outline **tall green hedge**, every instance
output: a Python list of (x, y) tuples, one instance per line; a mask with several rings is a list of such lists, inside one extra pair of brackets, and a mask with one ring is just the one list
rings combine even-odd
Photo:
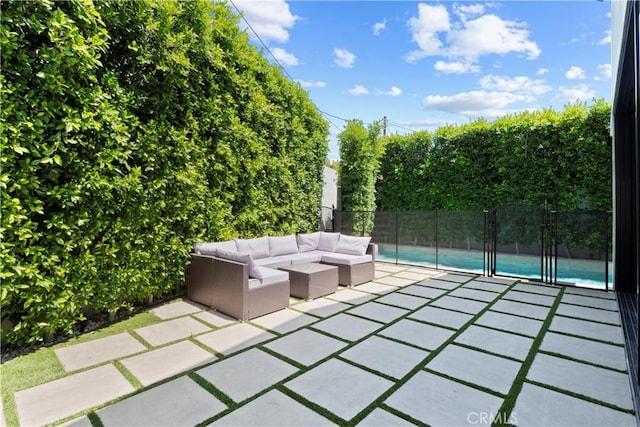
[(87, 310), (113, 312), (152, 295), (161, 295), (184, 283), (189, 251), (195, 240), (212, 240), (306, 231), (316, 227), (322, 187), (322, 170), (327, 151), (328, 125), (302, 89), (288, 79), (249, 44), (247, 35), (237, 29), (237, 17), (221, 2), (193, 1), (55, 1), (2, 2), (2, 71), (0, 75), (1, 117), (1, 197), (2, 207), (0, 251), (2, 259), (1, 312), (6, 342), (17, 345), (36, 342), (52, 332), (71, 331)]
[(541, 206), (545, 204), (561, 211), (594, 210), (610, 210), (612, 205), (612, 182), (611, 141), (609, 136), (610, 104), (600, 100), (588, 105), (581, 103), (567, 106), (563, 111), (544, 110), (505, 116), (494, 121), (479, 120), (463, 125), (442, 127), (433, 133), (423, 132), (387, 138), (385, 153), (382, 158), (380, 177), (377, 183), (377, 205), (380, 210), (478, 210), (489, 209), (508, 203), (529, 203)]

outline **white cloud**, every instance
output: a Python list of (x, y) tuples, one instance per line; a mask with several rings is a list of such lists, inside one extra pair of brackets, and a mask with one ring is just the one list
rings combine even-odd
[(270, 50), (273, 55), (277, 60), (278, 62), (284, 66), (295, 66), (299, 65), (298, 59), (295, 55), (288, 53), (285, 49), (279, 48), (271, 48)]
[[(242, 13), (251, 26), (265, 43), (272, 41), (283, 43), (287, 41), (289, 37), (288, 29), (294, 26), (299, 17), (290, 13), (289, 6), (285, 0), (259, 1), (251, 0), (235, 0), (234, 3)], [(239, 22), (241, 28), (246, 29), (246, 24), (242, 18)], [(250, 36), (254, 37), (253, 33), (249, 31)]]
[(426, 97), (424, 101), (425, 108), (432, 109), (461, 114), (470, 117), (497, 117), (513, 111), (504, 109), (509, 105), (517, 102), (526, 101), (528, 96), (506, 92), (490, 91), (469, 91), (450, 96), (432, 95)]
[(479, 82), (482, 89), (504, 92), (512, 92), (530, 96), (531, 97), (537, 96), (543, 94), (553, 89), (550, 86), (546, 85), (544, 80), (540, 79), (531, 79), (525, 76), (520, 76), (512, 77), (493, 75), (486, 75), (481, 78)]
[(551, 100), (559, 103), (572, 103), (580, 100), (584, 101), (588, 101), (595, 97), (596, 93), (592, 90), (585, 84), (581, 84), (576, 86), (570, 87), (559, 87), (557, 95)]
[(412, 38), (417, 44), (420, 50), (411, 52), (407, 57), (407, 61), (412, 62), (425, 56), (444, 54), (441, 40), (438, 37), (437, 33), (450, 30), (449, 14), (445, 6), (440, 5), (432, 6), (420, 3), (418, 6), (418, 17), (413, 17), (409, 19), (408, 24), (412, 34)]
[(576, 66), (571, 66), (567, 71), (564, 76), (568, 79), (573, 80), (580, 79), (584, 79), (586, 78), (584, 70), (580, 67)]
[(611, 30), (608, 30), (603, 32), (604, 35), (602, 39), (596, 44), (600, 45), (611, 44)]
[(547, 74), (549, 71), (549, 69), (541, 67), (536, 71), (536, 75), (542, 76), (543, 75)]
[(385, 92), (384, 91), (380, 91), (379, 93), (380, 95), (397, 96), (401, 95), (403, 93), (401, 89), (396, 86), (392, 86), (390, 90)]
[(598, 68), (603, 76), (604, 75), (607, 79), (611, 79), (612, 75), (612, 71), (611, 64), (600, 64), (599, 63)]
[(304, 88), (323, 88), (326, 86), (326, 82), (320, 81), (311, 81), (297, 80), (298, 83)]
[(373, 34), (377, 36), (379, 35), (382, 30), (386, 29), (386, 17), (382, 22), (378, 22), (374, 24), (373, 30)]
[(365, 87), (361, 85), (357, 85), (347, 91), (349, 94), (357, 96), (364, 95), (368, 94), (368, 89)]
[(334, 63), (343, 68), (352, 68), (356, 58), (354, 54), (344, 49), (334, 48)]
[(485, 5), (481, 4), (465, 5), (458, 5), (454, 4), (453, 9), (455, 14), (459, 16), (461, 20), (466, 21), (469, 17), (477, 16), (483, 14), (485, 9)]
[(441, 72), (448, 74), (457, 74), (476, 73), (480, 72), (480, 67), (469, 62), (451, 62), (437, 61), (434, 65), (434, 69)]

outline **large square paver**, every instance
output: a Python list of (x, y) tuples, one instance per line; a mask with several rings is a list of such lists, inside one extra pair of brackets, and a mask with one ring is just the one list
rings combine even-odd
[(205, 310), (205, 308), (198, 304), (191, 301), (183, 300), (166, 304), (155, 308), (151, 310), (150, 309), (151, 313), (164, 320), (168, 319), (187, 315), (199, 312)]
[(339, 417), (347, 421), (351, 419), (375, 400), (395, 383), (349, 364), (335, 359), (331, 359), (286, 383), (286, 387), (310, 401), (321, 406)]
[(452, 291), (449, 295), (457, 297), (464, 298), (486, 302), (491, 302), (497, 298), (499, 294), (492, 292), (475, 289), (461, 287)]
[(408, 266), (399, 265), (395, 265), (390, 263), (386, 263), (378, 262), (375, 266), (376, 271), (382, 271), (386, 272), (395, 273), (409, 269), (408, 268)]
[(317, 362), (333, 353), (338, 351), (347, 345), (344, 341), (338, 340), (308, 329), (303, 329), (292, 333), (263, 345), (267, 348), (303, 365), (308, 366)]
[(573, 335), (596, 339), (617, 344), (624, 344), (624, 340), (621, 326), (616, 326), (559, 316), (555, 316), (552, 321), (550, 328), (551, 331), (561, 332)]
[(145, 346), (126, 332), (115, 335), (86, 342), (55, 350), (56, 355), (67, 372), (99, 364), (111, 360), (123, 357), (146, 350)]
[(539, 353), (538, 352), (528, 373), (527, 378), (539, 383), (551, 385), (560, 389), (590, 397), (596, 400), (608, 403), (624, 409), (633, 409), (633, 404), (628, 375), (610, 370)]
[(270, 339), (277, 336), (265, 331), (257, 327), (244, 323), (227, 327), (196, 337), (197, 340), (220, 353), (226, 355), (253, 345)]
[(562, 303), (558, 307), (556, 314), (562, 315), (568, 317), (580, 318), (581, 319), (602, 322), (616, 325), (620, 325), (620, 316), (618, 312), (570, 304)]
[(356, 315), (378, 321), (384, 323), (388, 323), (402, 316), (408, 312), (408, 310), (374, 302), (368, 302), (347, 311), (347, 313)]
[(501, 293), (508, 289), (508, 285), (500, 283), (491, 283), (477, 279), (463, 285), (462, 288), (466, 288), (473, 289), (483, 290), (488, 292)]
[(460, 426), (472, 424), (469, 418), (475, 414), (486, 413), (497, 414), (503, 402), (501, 398), (425, 371), (420, 371), (385, 400), (385, 404), (395, 409), (429, 425), (450, 426)]
[[(593, 289), (581, 287), (565, 287), (565, 294), (571, 294), (585, 296), (589, 296), (599, 298), (609, 299), (616, 300), (616, 293), (613, 291), (606, 291), (598, 289)], [(611, 282), (608, 287), (611, 289)]]
[(318, 318), (289, 309), (285, 309), (250, 320), (251, 322), (264, 328), (280, 333), (285, 333), (299, 328), (305, 326), (318, 320)]
[(512, 288), (517, 291), (534, 293), (551, 296), (555, 297), (560, 291), (560, 288), (541, 284), (534, 284), (518, 283)]
[(187, 376), (183, 376), (176, 379), (147, 390), (112, 405), (97, 412), (97, 414), (105, 427), (134, 426), (142, 426), (196, 425), (226, 409), (225, 405)]
[(403, 271), (398, 273), (393, 276), (406, 279), (417, 281), (423, 280), (430, 276), (430, 274), (419, 273), (407, 270), (408, 271)]
[(402, 293), (430, 299), (436, 298), (447, 292), (446, 290), (418, 285), (410, 285), (398, 291)]
[(476, 314), (483, 310), (487, 306), (487, 302), (483, 302), (460, 298), (453, 297), (449, 296), (445, 296), (435, 301), (432, 305), (439, 307), (458, 311), (470, 314)]
[(135, 332), (139, 335), (146, 341), (153, 346), (159, 346), (174, 341), (190, 337), (190, 336), (199, 334), (212, 330), (202, 323), (190, 317), (181, 317), (175, 319), (152, 325), (136, 329)]
[(357, 290), (349, 288), (342, 288), (334, 293), (326, 296), (326, 298), (350, 304), (359, 304), (375, 298), (375, 296), (365, 292), (361, 292)]
[(609, 426), (614, 427), (637, 426), (635, 416), (558, 392), (531, 384), (525, 383), (517, 399), (512, 415), (514, 423), (520, 426), (529, 426), (536, 427), (541, 426), (556, 427), (572, 426), (595, 427)]
[(322, 321), (313, 325), (313, 328), (320, 330), (337, 337), (349, 341), (355, 341), (383, 327), (384, 326), (380, 323), (341, 313), (328, 319)]
[(451, 290), (456, 288), (460, 286), (460, 283), (430, 278), (418, 283), (418, 285), (447, 290)]
[(402, 278), (393, 276), (384, 276), (386, 277), (374, 278), (375, 282), (384, 284), (398, 287), (402, 287), (410, 285), (416, 282), (415, 280), (407, 279)]
[(409, 318), (447, 327), (458, 329), (468, 322), (473, 316), (469, 314), (459, 312), (431, 306), (426, 306), (411, 314)]
[(450, 345), (445, 348), (432, 360), (426, 365), (427, 369), (441, 373), (506, 395), (509, 391), (514, 380), (521, 366), (521, 363), (485, 353), (454, 345)]
[(476, 324), (491, 327), (509, 332), (516, 333), (532, 337), (537, 337), (543, 324), (543, 321), (492, 311), (487, 311), (475, 322)]
[(522, 302), (529, 304), (535, 304), (549, 307), (553, 305), (556, 297), (554, 296), (545, 295), (534, 293), (511, 290), (503, 296), (504, 299)]
[(430, 353), (400, 343), (376, 336), (372, 336), (352, 347), (339, 355), (344, 358), (369, 369), (383, 373), (399, 380), (410, 371), (425, 358)]
[[(614, 311), (618, 311), (618, 306), (616, 301), (606, 297), (602, 298), (579, 295), (569, 293), (565, 293), (562, 298), (562, 302), (590, 307), (610, 310)], [(603, 296), (605, 295), (603, 292)]]
[(110, 364), (69, 376), (15, 393), (15, 400), (20, 426), (35, 426), (45, 425), (80, 412), (94, 406), (99, 405), (134, 391), (133, 387), (118, 370), (115, 366)]
[(564, 355), (579, 360), (615, 369), (622, 370), (627, 369), (626, 358), (624, 347), (620, 346), (593, 341), (550, 332), (548, 332), (544, 337), (540, 350)]
[(471, 275), (452, 273), (445, 273), (438, 276), (437, 277), (438, 279), (443, 280), (459, 283), (465, 283), (471, 280), (477, 276)]
[(377, 294), (383, 294), (391, 292), (397, 290), (397, 288), (393, 286), (387, 285), (382, 284), (374, 282), (368, 282), (357, 286), (357, 289), (362, 292)]
[(298, 371), (297, 368), (261, 350), (254, 348), (244, 352), (230, 357), (195, 372), (236, 402), (240, 402), (279, 382)]
[(302, 302), (291, 306), (289, 308), (320, 317), (327, 317), (352, 307), (351, 305), (324, 298), (319, 298), (315, 300)]
[(388, 294), (376, 300), (378, 302), (395, 306), (408, 309), (414, 309), (419, 307), (427, 303), (428, 301), (427, 299), (419, 297), (413, 295), (409, 295), (396, 292), (397, 293)]
[(545, 320), (549, 313), (550, 307), (529, 304), (520, 302), (505, 300), (498, 300), (490, 309), (491, 311), (495, 311), (531, 318), (541, 320)]
[(219, 328), (235, 323), (239, 322), (238, 320), (234, 319), (227, 315), (217, 311), (213, 310), (209, 310), (194, 314), (193, 316), (203, 321), (208, 324), (212, 325)]
[(429, 350), (435, 350), (450, 338), (456, 332), (451, 330), (438, 327), (407, 319), (403, 319), (381, 331), (378, 335), (387, 337), (411, 344)]
[(380, 408), (376, 408), (359, 423), (356, 425), (359, 427), (408, 427), (415, 426), (415, 424), (408, 421)]
[(322, 416), (281, 392), (276, 390), (272, 390), (254, 400), (249, 402), (227, 415), (215, 421), (210, 425), (227, 427), (236, 426), (240, 427), (249, 426), (265, 426), (273, 427), (286, 425), (289, 426), (333, 426), (334, 424)]
[(533, 343), (533, 339), (505, 332), (473, 325), (472, 325), (454, 340), (457, 343), (463, 344), (483, 350), (500, 355), (510, 357), (519, 360), (524, 361), (528, 354)]
[(188, 341), (183, 341), (168, 346), (122, 360), (121, 363), (144, 385), (149, 385), (153, 383), (215, 360), (215, 356), (193, 343)]

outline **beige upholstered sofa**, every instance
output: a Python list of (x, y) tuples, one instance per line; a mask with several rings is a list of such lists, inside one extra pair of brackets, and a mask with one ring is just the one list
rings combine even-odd
[(338, 266), (339, 285), (353, 286), (370, 281), (374, 278), (376, 245), (370, 243), (370, 238), (349, 236), (338, 233), (317, 232), (313, 233), (283, 236), (267, 236), (251, 239), (238, 239), (221, 242), (195, 243), (188, 271), (187, 293), (190, 300), (212, 307), (239, 320), (246, 320), (288, 307), (289, 301), (289, 280), (288, 273), (277, 268), (299, 263), (316, 262)]

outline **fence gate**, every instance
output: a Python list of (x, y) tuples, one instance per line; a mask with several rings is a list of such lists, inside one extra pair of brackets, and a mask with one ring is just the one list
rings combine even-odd
[(547, 283), (555, 283), (555, 253), (556, 229), (555, 213), (543, 207), (527, 204), (507, 204), (494, 209), (491, 224), (492, 234), (489, 259), (489, 268), (492, 275), (498, 274), (537, 280)]

